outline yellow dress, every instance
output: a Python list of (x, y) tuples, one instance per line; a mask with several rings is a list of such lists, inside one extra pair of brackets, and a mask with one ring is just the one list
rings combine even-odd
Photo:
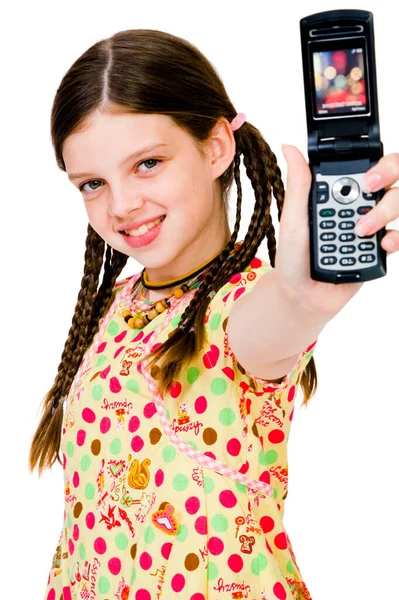
[(62, 529), (52, 561), (44, 598), (48, 600), (218, 600), (248, 598), (252, 600), (311, 599), (302, 578), (283, 521), (288, 478), (287, 447), (299, 377), (311, 358), (316, 341), (301, 352), (294, 368), (279, 384), (252, 375), (239, 364), (229, 346), (226, 329), (231, 306), (241, 295), (249, 292), (263, 274), (273, 267), (256, 256), (244, 271), (233, 276), (211, 299), (205, 319), (208, 344), (192, 364), (182, 372), (163, 401), (156, 401), (138, 359), (163, 342), (178, 324), (185, 308), (196, 290), (192, 290), (141, 330), (132, 330), (120, 314), (130, 301), (129, 291), (141, 272), (117, 282), (114, 288), (114, 301), (106, 317), (100, 321), (100, 330), (85, 354), (64, 407), (61, 441), (65, 488), (65, 508)]

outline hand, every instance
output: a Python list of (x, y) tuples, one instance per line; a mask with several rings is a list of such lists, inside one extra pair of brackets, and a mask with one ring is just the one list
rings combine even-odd
[[(364, 282), (335, 284), (313, 280), (310, 275), (310, 253), (308, 204), (312, 175), (306, 159), (295, 146), (284, 145), (282, 150), (288, 166), (285, 200), (280, 222), (275, 265), (275, 277), (280, 292), (293, 306), (318, 317), (322, 320), (329, 320), (335, 316), (360, 289)], [(363, 220), (374, 220), (374, 229), (361, 235), (374, 233), (385, 226), (389, 222), (399, 217), (399, 187), (391, 187)], [(394, 153), (383, 157), (370, 169), (370, 173), (377, 173), (381, 175), (381, 184), (369, 191), (375, 191), (393, 185), (399, 179), (399, 153)], [(387, 233), (381, 241), (381, 246), (386, 250), (388, 255), (399, 250), (399, 231), (387, 229)]]

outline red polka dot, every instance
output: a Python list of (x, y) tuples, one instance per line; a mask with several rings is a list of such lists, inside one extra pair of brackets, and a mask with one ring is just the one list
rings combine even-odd
[(294, 406), (289, 416), (289, 420), (292, 421), (294, 413), (294, 411), (295, 407)]
[(84, 444), (86, 437), (86, 431), (84, 430), (80, 430), (77, 432), (76, 441), (76, 442), (78, 446), (82, 446)]
[(222, 505), (223, 506), (227, 508), (231, 508), (235, 506), (237, 504), (237, 500), (235, 495), (234, 494), (231, 490), (223, 490), (219, 495), (219, 500)]
[(230, 568), (233, 572), (237, 573), (242, 569), (243, 565), (243, 560), (241, 556), (237, 554), (233, 554), (229, 556), (228, 561), (227, 561)]
[(205, 600), (205, 596), (201, 593), (196, 593), (192, 595), (189, 600)]
[(107, 343), (108, 342), (103, 342), (99, 344), (97, 351), (98, 354), (102, 353), (106, 347)]
[(263, 516), (260, 520), (260, 525), (264, 533), (268, 533), (268, 532), (272, 531), (275, 525), (274, 521), (271, 517), (267, 516)]
[(194, 514), (198, 512), (200, 506), (200, 502), (197, 496), (191, 496), (186, 500), (185, 505), (186, 510), (188, 514)]
[(111, 421), (109, 417), (103, 417), (100, 422), (100, 432), (104, 434), (108, 432), (111, 426)]
[(94, 549), (97, 554), (104, 554), (106, 551), (107, 547), (106, 543), (104, 539), (100, 537), (99, 537), (95, 539), (94, 544)]
[(84, 408), (82, 412), (82, 416), (83, 420), (89, 423), (93, 423), (95, 421), (96, 417), (95, 412), (88, 408)]
[(294, 399), (296, 390), (296, 386), (294, 385), (292, 385), (289, 390), (288, 392), (287, 399), (290, 402)]
[(234, 292), (234, 302), (245, 292), (245, 288), (243, 287), (239, 288)]
[(282, 533), (277, 534), (274, 539), (274, 542), (277, 548), (282, 550), (287, 548), (288, 546), (287, 541), (287, 537), (285, 532), (280, 532)]
[(122, 389), (122, 387), (117, 377), (114, 376), (110, 378), (109, 383), (109, 388), (112, 393), (119, 393)]
[(73, 538), (76, 542), (79, 538), (79, 528), (77, 524), (75, 524), (73, 528)]
[(68, 541), (68, 545), (69, 555), (73, 555), (75, 547), (73, 542), (72, 539), (69, 539)]
[(207, 517), (205, 516), (201, 516), (196, 519), (195, 523), (195, 527), (196, 531), (200, 534), (207, 534)]
[(201, 396), (197, 398), (194, 404), (195, 411), (199, 414), (201, 414), (205, 412), (207, 408), (207, 401), (205, 397), (203, 396)]
[(177, 381), (173, 381), (170, 388), (170, 393), (171, 397), (175, 399), (179, 397), (177, 396), (180, 396), (182, 391), (182, 387), (181, 383)]
[(233, 274), (232, 276), (229, 280), (229, 282), (233, 283), (237, 283), (241, 278), (241, 274), (239, 273), (235, 273), (237, 274)]
[(151, 600), (151, 596), (149, 592), (147, 590), (143, 589), (138, 589), (135, 595), (135, 600)]
[(76, 489), (79, 485), (79, 473), (76, 471), (75, 470), (73, 477), (73, 484)]
[(163, 484), (164, 478), (164, 473), (162, 469), (158, 469), (156, 473), (155, 474), (155, 483), (158, 487)]
[(63, 586), (63, 600), (72, 600), (71, 592), (70, 590), (70, 586)]
[(112, 557), (108, 562), (108, 568), (111, 574), (116, 575), (120, 574), (121, 568), (121, 561), (120, 559), (116, 557)]
[(232, 438), (228, 441), (227, 446), (227, 451), (230, 455), (234, 456), (238, 456), (241, 450), (241, 445), (240, 441), (236, 438)]
[(136, 436), (132, 438), (131, 443), (131, 447), (133, 451), (138, 452), (143, 448), (144, 444), (144, 443), (143, 439), (139, 436)]
[(253, 269), (260, 268), (262, 265), (260, 258), (254, 257), (250, 263), (250, 267)]
[(143, 413), (146, 418), (150, 418), (157, 412), (156, 407), (154, 402), (149, 402), (144, 406)]
[(65, 471), (66, 464), (67, 458), (66, 460), (66, 456), (63, 452), (63, 468)]
[(263, 482), (269, 484), (270, 484), (270, 472), (266, 470), (262, 472), (259, 479)]
[(267, 540), (265, 540), (265, 543), (266, 547), (270, 554), (274, 554), (273, 553), (272, 549)]
[(268, 435), (268, 438), (270, 442), (276, 444), (276, 443), (280, 443), (285, 439), (285, 435), (283, 431), (280, 429), (275, 429), (271, 431), (270, 431)]
[(140, 425), (140, 419), (136, 416), (132, 416), (129, 422), (128, 428), (129, 432), (133, 433), (139, 429)]
[(143, 570), (147, 570), (151, 567), (152, 563), (152, 559), (151, 555), (147, 552), (143, 552), (140, 556), (139, 561), (141, 566)]
[(54, 588), (51, 588), (47, 596), (46, 600), (55, 600), (56, 596), (56, 593)]
[(125, 337), (127, 334), (127, 330), (124, 330), (116, 336), (114, 337), (114, 341), (117, 343), (121, 342)]
[(95, 517), (93, 513), (91, 512), (89, 512), (86, 516), (86, 524), (88, 529), (93, 529), (95, 522)]
[(163, 557), (163, 558), (168, 559), (172, 548), (172, 544), (171, 542), (167, 542), (163, 544), (161, 548), (161, 553)]
[(179, 573), (175, 575), (174, 576), (171, 581), (171, 586), (174, 592), (179, 592), (184, 588), (185, 584), (185, 577), (181, 574)]
[(222, 553), (224, 549), (224, 545), (223, 541), (219, 538), (215, 536), (212, 537), (208, 539), (208, 548), (210, 553), (214, 555), (218, 555)]
[(207, 456), (212, 459), (216, 460), (216, 458), (215, 454), (210, 451), (208, 451), (203, 454)]
[(287, 596), (285, 591), (284, 588), (281, 583), (277, 582), (273, 587), (273, 592), (276, 597), (279, 600), (286, 600)]

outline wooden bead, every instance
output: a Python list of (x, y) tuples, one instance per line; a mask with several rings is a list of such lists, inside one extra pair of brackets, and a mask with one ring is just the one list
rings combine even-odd
[(134, 324), (135, 328), (142, 329), (144, 326), (144, 320), (139, 318), (137, 319), (135, 319)]
[(161, 313), (165, 311), (165, 307), (160, 303), (162, 302), (157, 302), (155, 307), (159, 314), (160, 313)]
[(133, 328), (135, 327), (135, 323), (136, 319), (132, 316), (127, 321), (128, 326), (131, 326), (129, 327)]
[(122, 311), (121, 316), (124, 318), (130, 315), (131, 317), (131, 314), (129, 310), (126, 309)]
[(184, 294), (183, 290), (180, 288), (176, 288), (173, 293), (176, 298), (181, 298)]
[(154, 309), (152, 309), (147, 313), (147, 317), (151, 320), (152, 320), (159, 315), (158, 311)]

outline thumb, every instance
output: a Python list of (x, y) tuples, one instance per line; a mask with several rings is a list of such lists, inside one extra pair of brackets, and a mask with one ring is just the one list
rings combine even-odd
[(312, 179), (312, 174), (309, 166), (305, 158), (298, 148), (292, 145), (282, 144), (282, 151), (287, 164), (287, 180), (283, 212), (285, 209), (286, 217), (294, 220), (301, 219), (308, 219), (308, 208), (309, 196)]

